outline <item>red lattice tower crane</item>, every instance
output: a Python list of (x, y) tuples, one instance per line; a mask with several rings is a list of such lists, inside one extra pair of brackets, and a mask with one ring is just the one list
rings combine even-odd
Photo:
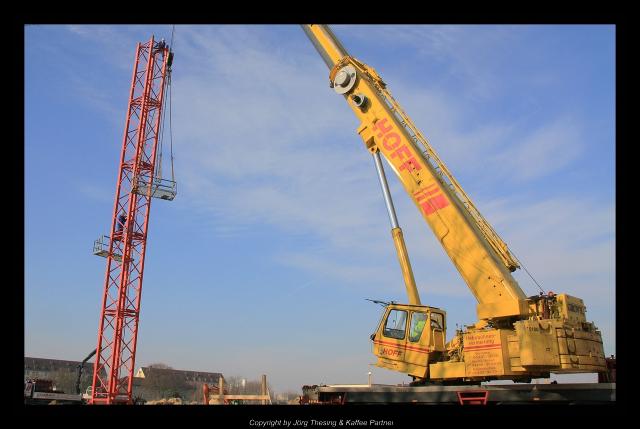
[(94, 253), (107, 258), (107, 264), (90, 404), (132, 403), (132, 391), (147, 234), (151, 201), (153, 197), (172, 200), (175, 195), (175, 182), (156, 178), (156, 159), (165, 91), (170, 80), (170, 72), (173, 55), (165, 41), (156, 42), (153, 37), (145, 44), (138, 43), (137, 48), (122, 148), (110, 236), (103, 236), (94, 243)]

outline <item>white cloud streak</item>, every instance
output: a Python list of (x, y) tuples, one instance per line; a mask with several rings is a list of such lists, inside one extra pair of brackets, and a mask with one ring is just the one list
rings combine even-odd
[[(347, 108), (322, 83), (326, 78), (319, 62), (310, 55), (295, 59), (271, 51), (259, 32), (236, 27), (223, 31), (200, 29), (182, 31), (182, 71), (174, 79), (176, 132), (181, 136), (181, 156), (187, 166), (183, 180), (189, 202), (214, 213), (226, 222), (265, 223), (293, 233), (301, 231), (320, 238), (326, 245), (325, 251), (306, 255), (281, 255), (279, 260), (314, 272), (331, 273), (344, 279), (356, 278), (362, 281), (394, 275), (396, 261), (388, 258), (390, 246), (381, 198), (369, 157), (362, 149), (354, 130), (356, 124)], [(543, 123), (531, 130), (523, 130), (512, 124), (496, 122), (474, 129), (461, 131), (464, 115), (452, 100), (443, 93), (398, 82), (404, 105), (418, 123), (426, 122), (437, 150), (466, 174), (494, 186), (507, 179), (524, 182), (542, 178), (567, 166), (582, 153), (580, 121), (568, 116), (550, 123)], [(561, 199), (551, 194), (545, 201), (522, 201), (515, 197), (485, 203), (489, 216), (505, 231), (515, 230), (509, 239), (532, 258), (559, 252), (570, 255), (563, 264), (539, 263), (558, 275), (570, 266), (576, 275), (584, 272), (583, 257), (595, 258), (591, 272), (605, 272), (612, 268), (601, 257), (612, 245), (612, 207), (599, 207), (578, 195)], [(405, 229), (421, 239), (411, 250), (415, 259), (449, 262), (417, 212), (405, 221)], [(387, 261), (385, 268), (369, 269), (355, 265), (347, 266), (331, 253), (365, 255)], [(584, 230), (608, 237), (609, 241), (584, 245)], [(415, 211), (411, 203), (398, 203), (404, 212)], [(435, 283), (447, 284), (446, 278), (432, 278)], [(440, 35), (442, 44), (448, 40), (446, 31)], [(483, 178), (487, 170), (494, 172), (489, 179)], [(395, 201), (408, 200), (400, 194)], [(522, 137), (514, 144), (513, 136)], [(453, 293), (444, 289), (436, 292)]]
[[(484, 26), (430, 25), (378, 25), (374, 26), (335, 26), (344, 34), (368, 43), (374, 33), (376, 43), (387, 49), (404, 49), (412, 54), (412, 59), (405, 58), (405, 65), (413, 60), (440, 65), (446, 68), (445, 76), (464, 84), (464, 96), (473, 99), (488, 99), (505, 90), (495, 75), (495, 69), (499, 66), (498, 61), (508, 53), (509, 48), (520, 33), (510, 26)], [(357, 57), (357, 53), (351, 53)]]

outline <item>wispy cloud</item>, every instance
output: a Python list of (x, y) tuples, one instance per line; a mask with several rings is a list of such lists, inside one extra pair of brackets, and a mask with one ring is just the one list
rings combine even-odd
[[(216, 41), (219, 37), (205, 37), (197, 31), (182, 31), (182, 73), (174, 75), (174, 132), (180, 135), (177, 163), (189, 166), (181, 178), (190, 201), (236, 219), (266, 222), (289, 230), (302, 229), (314, 234), (330, 235), (337, 244), (342, 241), (337, 232), (367, 223), (366, 207), (373, 202), (376, 188), (369, 185), (375, 176), (367, 154), (354, 131), (357, 124), (346, 107), (325, 86), (317, 84), (327, 78), (314, 60), (301, 65), (301, 60), (269, 55), (268, 44), (241, 28), (230, 28), (225, 32), (239, 32), (240, 36)], [(200, 58), (207, 58), (210, 67), (203, 71), (200, 65)], [(185, 48), (191, 44), (197, 45), (197, 49)], [(339, 185), (341, 192), (334, 192)]]
[[(371, 160), (355, 133), (357, 122), (343, 102), (325, 86), (327, 72), (312, 50), (292, 58), (285, 49), (273, 51), (267, 28), (261, 27), (179, 27), (179, 49), (173, 80), (173, 120), (181, 195), (185, 204), (204, 214), (211, 214), (209, 233), (226, 236), (245, 233), (251, 224), (266, 224), (294, 234), (301, 232), (324, 242), (329, 252), (304, 255), (281, 254), (278, 262), (311, 271), (329, 273), (339, 278), (388, 281), (397, 262), (392, 259), (381, 269), (368, 269), (352, 261), (345, 263), (330, 253), (362, 255), (382, 261), (392, 253), (384, 211)], [(392, 79), (394, 93), (451, 168), (491, 188), (506, 180), (525, 183), (545, 177), (567, 166), (582, 154), (582, 122), (570, 115), (531, 127), (524, 123), (490, 122), (473, 127), (466, 126), (469, 111), (443, 90)], [(481, 206), (518, 247), (525, 248), (535, 264), (557, 273), (571, 265), (580, 271), (583, 258), (594, 259), (589, 269), (602, 272), (610, 265), (600, 262), (612, 243), (601, 242), (584, 247), (585, 229), (611, 239), (612, 207), (600, 208), (579, 198), (524, 201), (508, 196)], [(458, 47), (466, 37), (458, 27), (425, 27), (416, 30), (408, 27), (380, 27), (381, 39), (421, 46), (422, 52), (456, 64), (468, 64), (465, 55), (479, 55), (470, 47)], [(408, 214), (404, 223), (414, 259), (431, 262), (415, 264), (417, 273), (429, 271), (429, 282), (435, 284), (435, 293), (458, 293), (445, 288), (452, 274), (437, 274), (429, 268), (449, 262), (416, 210), (395, 183), (394, 190), (400, 211)], [(117, 47), (129, 37), (106, 28), (68, 27), (71, 33)], [(512, 31), (506, 28), (487, 33), (482, 46), (501, 44), (502, 36)], [(553, 251), (573, 255), (560, 264), (542, 259)], [(355, 27), (353, 34), (357, 37), (369, 30)], [(455, 59), (447, 58), (451, 51), (457, 51)]]
[(506, 166), (504, 170), (505, 176), (521, 181), (539, 178), (554, 172), (567, 165), (579, 157), (584, 152), (584, 146), (581, 142), (583, 138), (581, 131), (581, 124), (576, 119), (566, 116), (533, 130), (531, 134), (525, 136), (519, 141), (514, 141), (511, 146), (505, 147), (498, 153), (494, 154), (493, 159), (494, 163)]
[[(72, 35), (80, 39), (83, 43), (79, 46), (85, 46), (89, 48), (98, 49), (105, 63), (112, 67), (116, 67), (123, 71), (129, 71), (132, 67), (132, 62), (135, 56), (135, 47), (137, 42), (144, 42), (135, 39), (134, 33), (137, 28), (141, 28), (141, 26), (113, 25), (67, 25), (63, 27)], [(166, 28), (170, 31), (170, 27)]]
[[(189, 203), (211, 211), (223, 222), (265, 223), (292, 233), (302, 231), (325, 242), (337, 254), (344, 252), (374, 257), (381, 261), (392, 252), (383, 206), (370, 157), (360, 146), (351, 113), (323, 84), (325, 70), (309, 58), (308, 63), (267, 53), (267, 42), (243, 28), (230, 28), (220, 38), (215, 30), (182, 30), (182, 71), (174, 80), (174, 129), (181, 137), (179, 153), (186, 171), (181, 176)], [(526, 182), (543, 177), (564, 167), (581, 154), (579, 121), (568, 117), (530, 129), (504, 122), (489, 123), (472, 129), (463, 126), (465, 113), (451, 98), (437, 91), (398, 83), (404, 103), (416, 121), (435, 137), (437, 150), (467, 175), (497, 187), (503, 180)], [(582, 200), (520, 201), (505, 197), (503, 203), (488, 203), (489, 218), (495, 220), (503, 230), (527, 225), (526, 231), (536, 231), (525, 237), (512, 239), (530, 252), (544, 255), (553, 250), (567, 252), (582, 249), (584, 235), (548, 233), (555, 230), (572, 231), (589, 228), (607, 236), (611, 219), (597, 210), (580, 206)], [(328, 273), (342, 279), (388, 282), (395, 273), (387, 267), (398, 264), (393, 258), (381, 269), (368, 269), (352, 260), (343, 264), (329, 252), (280, 256), (279, 262), (317, 273)], [(422, 238), (411, 249), (414, 259), (451, 265), (419, 214), (396, 184), (395, 192), (400, 210), (415, 213), (406, 217), (403, 226), (411, 234)], [(429, 281), (443, 286), (434, 290), (439, 293), (459, 293), (445, 286), (452, 274), (437, 274), (430, 270)], [(564, 244), (535, 239), (542, 234), (564, 240)], [(416, 270), (425, 272), (438, 264), (416, 263)], [(598, 258), (602, 250), (595, 249), (588, 256)], [(202, 66), (200, 58), (206, 58), (207, 68)], [(484, 180), (487, 170), (494, 173)], [(506, 220), (501, 213), (512, 213)]]
[(567, 112), (546, 121), (529, 122), (524, 118), (520, 121), (495, 120), (478, 123), (474, 112), (470, 112), (449, 94), (437, 89), (424, 87), (419, 84), (412, 86), (399, 81), (392, 87), (393, 93), (454, 175), (460, 174), (477, 182), (484, 188), (506, 182), (526, 182), (546, 177), (580, 158), (585, 152), (583, 120)]
[[(412, 56), (404, 61), (429, 63), (447, 69), (445, 76), (463, 86), (464, 97), (487, 99), (504, 90), (494, 71), (501, 65), (497, 62), (503, 57), (506, 51), (518, 34), (511, 26), (473, 26), (443, 25), (376, 25), (374, 26), (337, 26), (337, 31), (341, 31), (348, 37), (356, 38), (366, 42), (371, 40), (371, 35), (375, 34), (376, 43), (383, 49), (402, 49)], [(357, 53), (351, 53), (357, 57)]]
[(108, 187), (96, 184), (91, 182), (85, 181), (81, 181), (83, 182), (76, 183), (72, 186), (84, 197), (98, 202), (104, 203), (113, 202), (113, 191), (112, 186)]
[(503, 237), (509, 237), (509, 243), (515, 252), (530, 269), (541, 274), (540, 278), (548, 289), (567, 289), (576, 294), (588, 294), (594, 296), (612, 290), (615, 272), (615, 205), (588, 198), (577, 199), (573, 197), (547, 199), (535, 202), (511, 201), (497, 201), (487, 207), (486, 212), (498, 230), (503, 232)]

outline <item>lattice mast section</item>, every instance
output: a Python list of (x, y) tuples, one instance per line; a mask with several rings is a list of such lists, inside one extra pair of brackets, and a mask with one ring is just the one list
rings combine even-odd
[(169, 48), (164, 41), (156, 42), (152, 36), (148, 43), (138, 43), (137, 47), (119, 169), (109, 245), (103, 297), (92, 386), (92, 404), (132, 403), (132, 391), (147, 234), (154, 176), (164, 94), (167, 82)]

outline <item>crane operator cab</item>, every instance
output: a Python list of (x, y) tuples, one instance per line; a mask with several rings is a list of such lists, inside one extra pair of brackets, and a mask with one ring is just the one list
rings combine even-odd
[(393, 303), (386, 306), (383, 315), (376, 331), (371, 337), (373, 344), (373, 352), (378, 358), (376, 365), (383, 368), (405, 372), (414, 378), (423, 379), (428, 378), (428, 365), (439, 360), (445, 351), (446, 325), (446, 315), (445, 311), (435, 307)]

